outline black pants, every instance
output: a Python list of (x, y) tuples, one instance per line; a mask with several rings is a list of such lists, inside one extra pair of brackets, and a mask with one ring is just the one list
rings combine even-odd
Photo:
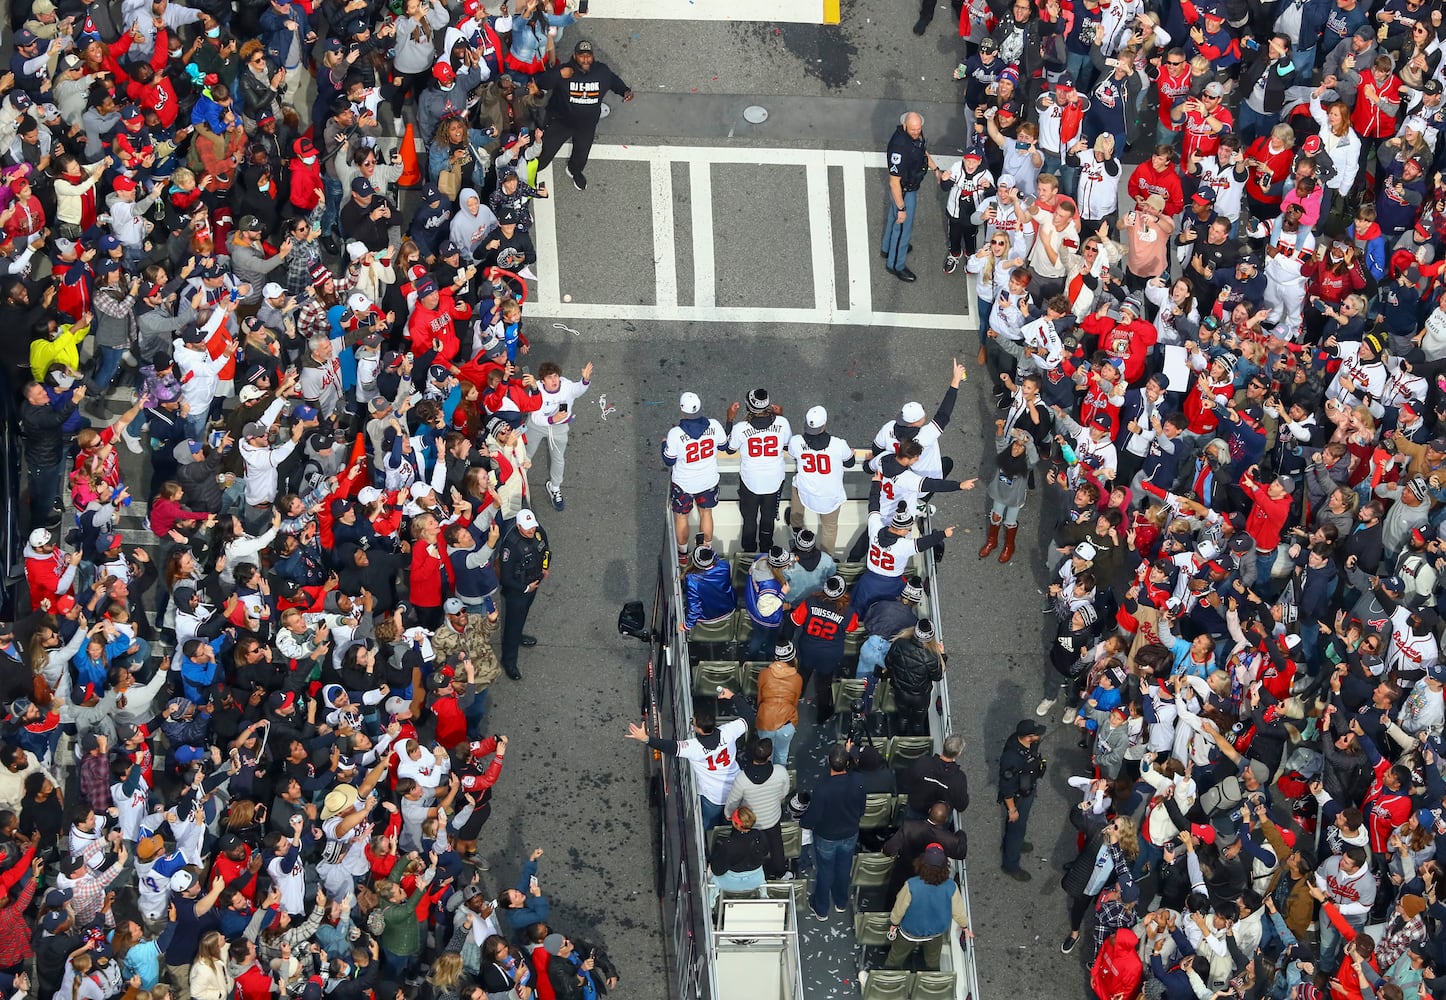
[(501, 647), (501, 662), (504, 669), (512, 670), (516, 669), (519, 646), (536, 592), (503, 590), (504, 606), (504, 617)]
[(564, 143), (571, 138), (572, 146), (567, 165), (573, 176), (585, 170), (595, 138), (596, 124), (575, 125), (562, 120), (548, 122), (544, 135), (541, 152), (538, 161), (538, 170), (545, 168), (557, 155)]
[(740, 551), (747, 553), (768, 551), (774, 545), (774, 533), (780, 499), (779, 491), (775, 491), (771, 494), (757, 494), (740, 484), (739, 489), (740, 514), (741, 520)]
[(950, 216), (948, 223), (948, 252), (950, 256), (959, 257), (977, 252), (977, 227), (971, 222), (967, 208), (961, 204), (961, 216), (957, 217)]
[(782, 876), (787, 867), (785, 852), (780, 823), (761, 831), (763, 833), (769, 849), (769, 857), (764, 867), (766, 877), (770, 879), (776, 879)]
[(986, 365), (993, 387), (994, 394), (1002, 394), (1005, 390), (1000, 375), (1007, 372), (1013, 378), (1017, 371), (1017, 362), (1015, 358), (997, 345), (996, 338), (990, 338), (986, 344)]
[[(920, 24), (927, 24), (931, 22), (935, 12), (936, 0), (921, 0), (919, 19)], [(962, 0), (950, 0), (957, 21), (962, 11)]]

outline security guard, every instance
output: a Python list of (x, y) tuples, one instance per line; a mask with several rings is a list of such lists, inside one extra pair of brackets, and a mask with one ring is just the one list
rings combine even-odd
[(548, 575), (550, 556), (546, 534), (531, 509), (523, 508), (499, 544), (498, 576), (505, 606), (501, 653), (502, 668), (510, 679), (521, 680), (517, 662), (519, 646), (531, 647), (537, 645), (537, 639), (523, 631), (538, 588)]
[(923, 135), (923, 117), (914, 112), (907, 112), (889, 141), (887, 150), (888, 186), (881, 255), (886, 261), (886, 271), (905, 282), (914, 282), (917, 277), (906, 265), (918, 189), (928, 171), (936, 169), (933, 159), (928, 153)]
[(1024, 720), (1019, 723), (1003, 749), (999, 763), (998, 800), (1002, 807), (1003, 832), (1002, 839), (1002, 870), (1018, 881), (1030, 881), (1031, 875), (1020, 867), (1021, 852), (1031, 848), (1026, 844), (1027, 824), (1038, 780), (1043, 776), (1047, 762), (1040, 753), (1039, 744), (1046, 728), (1032, 720)]

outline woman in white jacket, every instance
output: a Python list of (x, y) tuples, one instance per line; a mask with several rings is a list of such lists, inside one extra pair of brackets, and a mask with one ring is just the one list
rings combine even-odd
[(220, 524), (224, 562), (219, 571), (220, 579), (228, 590), (234, 586), (234, 572), (237, 566), (245, 564), (259, 565), (259, 554), (273, 543), (278, 532), (282, 517), (279, 509), (273, 511), (272, 525), (267, 531), (255, 536), (247, 534), (240, 519), (232, 515)]
[(1158, 344), (1162, 346), (1182, 346), (1186, 340), (1195, 340), (1201, 320), (1196, 299), (1189, 279), (1182, 277), (1167, 286), (1159, 276), (1150, 280), (1145, 287), (1145, 298), (1157, 307), (1154, 323), (1157, 330)]
[(1157, 754), (1153, 762), (1148, 756), (1141, 761), (1141, 779), (1150, 785), (1155, 793), (1148, 804), (1140, 832), (1140, 853), (1135, 865), (1137, 879), (1144, 877), (1162, 859), (1164, 846), (1181, 832), (1171, 817), (1163, 800), (1170, 798), (1182, 816), (1188, 814), (1196, 799), (1196, 786), (1178, 759), (1171, 757), (1159, 762)]
[(190, 967), (189, 983), (192, 1000), (230, 1000), (235, 982), (229, 970), (223, 951), (224, 942), (219, 932), (211, 930), (202, 937), (196, 958)]
[(1325, 87), (1316, 87), (1309, 104), (1311, 115), (1320, 127), (1318, 136), (1322, 144), (1322, 150), (1329, 158), (1336, 172), (1327, 185), (1338, 199), (1350, 196), (1356, 178), (1361, 154), (1361, 141), (1351, 126), (1350, 111), (1344, 103), (1337, 101), (1325, 108), (1320, 100)]
[(966, 271), (975, 276), (975, 289), (977, 304), (981, 359), (987, 339), (991, 311), (1000, 294), (1008, 288), (1009, 278), (1013, 271), (1024, 264), (1022, 257), (1008, 257), (1011, 241), (1007, 234), (1001, 231), (993, 233), (978, 251), (970, 255), (966, 262)]

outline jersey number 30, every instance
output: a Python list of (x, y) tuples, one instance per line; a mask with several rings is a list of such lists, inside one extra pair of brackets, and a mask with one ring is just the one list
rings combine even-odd
[(728, 749), (726, 746), (719, 749), (716, 753), (705, 758), (710, 771), (728, 767), (731, 763), (731, 757)]
[(705, 461), (713, 457), (716, 443), (711, 439), (688, 441), (685, 451), (685, 461), (689, 463)]
[(831, 471), (831, 459), (829, 455), (810, 452), (805, 452), (800, 457), (799, 461), (801, 470), (805, 473), (810, 474), (828, 475)]

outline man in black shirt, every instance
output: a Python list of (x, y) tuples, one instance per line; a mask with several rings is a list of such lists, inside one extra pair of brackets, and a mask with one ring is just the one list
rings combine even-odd
[(579, 191), (586, 190), (587, 182), (584, 173), (601, 113), (601, 97), (606, 90), (619, 94), (625, 102), (633, 100), (633, 91), (605, 64), (595, 61), (592, 43), (583, 39), (577, 43), (572, 60), (538, 76), (530, 86), (550, 93), (547, 126), (543, 133), (542, 149), (537, 164), (539, 171), (547, 166), (556, 156), (564, 143), (570, 139), (573, 146), (565, 169)]
[(910, 766), (904, 785), (904, 790), (908, 796), (905, 819), (923, 820), (935, 803), (944, 802), (952, 810), (962, 812), (967, 809), (969, 802), (967, 777), (956, 762), (964, 747), (963, 737), (955, 733), (944, 739), (940, 754), (921, 757)]
[(829, 774), (816, 785), (807, 809), (800, 820), (801, 826), (812, 831), (816, 865), (816, 882), (811, 898), (811, 908), (818, 919), (827, 920), (830, 898), (836, 910), (843, 912), (848, 908), (852, 862), (857, 845), (859, 825), (864, 813), (866, 797), (861, 776), (850, 772), (848, 750), (837, 746), (830, 753), (828, 760)]
[(1020, 857), (1026, 846), (1027, 824), (1038, 780), (1044, 774), (1045, 762), (1039, 751), (1039, 744), (1046, 727), (1025, 719), (1018, 724), (1015, 731), (1007, 740), (999, 761), (998, 801), (1001, 806), (1003, 824), (1002, 847), (1002, 870), (1018, 881), (1028, 881), (1032, 876), (1020, 867)]
[(885, 219), (880, 255), (886, 259), (886, 271), (903, 281), (912, 282), (918, 278), (906, 265), (918, 188), (928, 171), (938, 169), (927, 151), (923, 131), (923, 117), (910, 111), (905, 115), (889, 141), (886, 153), (888, 178)]
[(380, 253), (390, 245), (388, 229), (392, 222), (393, 207), (385, 196), (377, 194), (369, 181), (364, 177), (358, 176), (352, 180), (350, 196), (340, 210), (340, 225), (343, 233), (348, 241), (361, 241), (371, 252)]

